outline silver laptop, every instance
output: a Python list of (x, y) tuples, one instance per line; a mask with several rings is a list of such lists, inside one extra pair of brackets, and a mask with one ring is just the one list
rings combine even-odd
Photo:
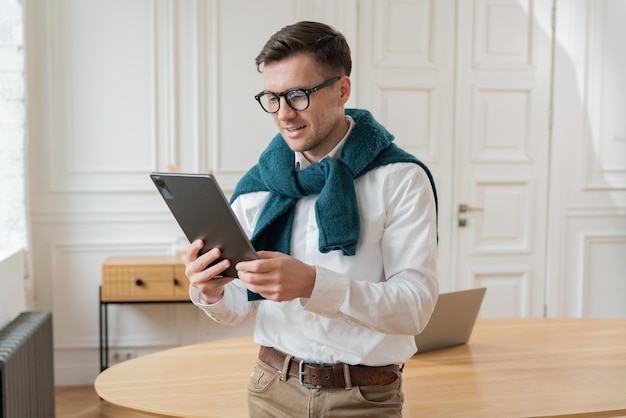
[(438, 349), (464, 344), (468, 342), (474, 327), (487, 288), (482, 287), (474, 289), (444, 293), (440, 294), (432, 315), (424, 330), (418, 335), (414, 337), (418, 349), (417, 354)]

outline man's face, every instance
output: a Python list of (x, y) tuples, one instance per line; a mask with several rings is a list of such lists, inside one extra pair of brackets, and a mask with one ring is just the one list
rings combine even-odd
[[(302, 111), (297, 111), (288, 106), (283, 96), (280, 100), (280, 108), (277, 113), (272, 114), (276, 126), (289, 147), (294, 151), (302, 152), (309, 161), (316, 162), (330, 152), (343, 137), (347, 131), (348, 126), (344, 116), (344, 106), (349, 97), (350, 89), (350, 81), (348, 77), (343, 77), (335, 83), (313, 93), (309, 97), (309, 107)], [(296, 88), (309, 89), (324, 82), (326, 78), (317, 71), (313, 60), (309, 54), (302, 53), (277, 62), (266, 64), (263, 70), (264, 90), (277, 93)]]

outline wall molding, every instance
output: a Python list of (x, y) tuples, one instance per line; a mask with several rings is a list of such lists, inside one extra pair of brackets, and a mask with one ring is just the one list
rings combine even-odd
[[(74, 334), (68, 332), (68, 328), (74, 332), (76, 328), (67, 323), (77, 320), (82, 323), (91, 316), (90, 324), (98, 324), (98, 289), (101, 278), (101, 269), (99, 260), (103, 261), (106, 257), (116, 255), (144, 255), (169, 254), (173, 243), (162, 240), (134, 240), (130, 241), (114, 240), (106, 241), (101, 240), (80, 240), (50, 243), (50, 274), (53, 292), (53, 310), (59, 318), (55, 326), (55, 349), (93, 348), (100, 346), (97, 328), (90, 327), (88, 334)], [(138, 346), (163, 346), (176, 344), (175, 331), (175, 318), (170, 315), (162, 316), (167, 322), (160, 332), (150, 333), (137, 332), (130, 336), (111, 337), (111, 345)], [(116, 314), (115, 309), (110, 310), (110, 332), (114, 331)], [(58, 307), (72, 305), (80, 305), (69, 311)], [(75, 310), (82, 312), (81, 319), (76, 318), (74, 314)], [(70, 267), (63, 263), (73, 261)], [(146, 310), (143, 306), (136, 310)], [(80, 304), (89, 309), (82, 309)]]

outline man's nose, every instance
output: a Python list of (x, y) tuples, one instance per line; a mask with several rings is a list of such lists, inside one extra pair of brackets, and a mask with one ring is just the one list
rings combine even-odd
[(290, 119), (294, 117), (297, 111), (291, 108), (287, 102), (286, 97), (282, 96), (284, 97), (280, 97), (280, 100), (282, 100), (282, 103), (280, 103), (279, 109), (276, 115), (278, 119), (283, 120)]

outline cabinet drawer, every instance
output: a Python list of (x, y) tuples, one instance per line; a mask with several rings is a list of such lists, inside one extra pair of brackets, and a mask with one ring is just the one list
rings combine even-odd
[(105, 262), (102, 267), (101, 300), (105, 302), (117, 302), (132, 301), (136, 302), (147, 301), (171, 301), (188, 300), (188, 289), (189, 283), (184, 274), (184, 265), (169, 263), (156, 263), (149, 260), (129, 262), (125, 262)]

